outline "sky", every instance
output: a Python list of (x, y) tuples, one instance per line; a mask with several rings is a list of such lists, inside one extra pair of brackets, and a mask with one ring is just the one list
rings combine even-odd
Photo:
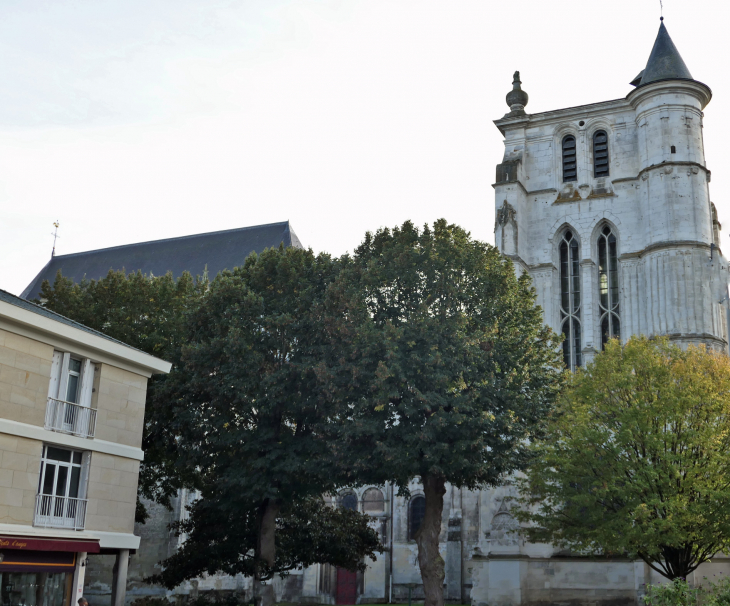
[[(0, 5), (0, 288), (19, 294), (51, 257), (53, 222), (60, 221), (57, 254), (288, 220), (305, 246), (337, 255), (355, 249), (366, 232), (412, 220), (419, 225), (442, 217), (469, 230), (474, 237), (494, 243), (494, 168), (503, 155), (502, 137), (492, 122), (508, 112), (505, 100), (515, 70), (520, 70), (531, 113), (621, 98), (633, 90), (629, 83), (645, 65), (659, 26), (660, 0), (447, 0), (1, 0)], [(712, 171), (711, 196), (726, 227), (722, 237), (726, 250), (730, 231), (730, 83), (727, 52), (730, 3), (719, 0), (663, 0), (665, 24), (694, 78), (712, 87), (713, 99), (705, 110), (704, 135), (707, 164)]]

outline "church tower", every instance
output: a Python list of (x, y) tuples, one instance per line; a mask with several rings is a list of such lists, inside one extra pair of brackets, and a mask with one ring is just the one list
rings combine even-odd
[(527, 96), (516, 71), (512, 90), (506, 97), (511, 111), (495, 123), (504, 136), (505, 150), (503, 161), (497, 166), (495, 188), (496, 215), (495, 232), (498, 249), (512, 259), (518, 271), (531, 274), (547, 324), (565, 336), (563, 351), (567, 367), (576, 368), (591, 360), (609, 338), (618, 337), (625, 341), (633, 334), (664, 335), (683, 345), (702, 343), (727, 352), (727, 264), (721, 254), (717, 216), (709, 194), (710, 173), (705, 162), (702, 131), (703, 110), (713, 95), (708, 86), (693, 79), (662, 21), (645, 69), (630, 84), (635, 87), (625, 98), (535, 114), (526, 114)]

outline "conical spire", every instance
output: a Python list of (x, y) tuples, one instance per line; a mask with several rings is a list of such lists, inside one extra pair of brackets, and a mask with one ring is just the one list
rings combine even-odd
[(643, 71), (631, 84), (635, 86), (643, 85), (660, 80), (678, 79), (693, 80), (689, 71), (667, 31), (662, 19), (660, 28), (647, 64)]

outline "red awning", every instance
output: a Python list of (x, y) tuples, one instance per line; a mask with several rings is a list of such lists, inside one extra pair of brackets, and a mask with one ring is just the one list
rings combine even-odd
[(53, 539), (44, 539), (8, 536), (0, 536), (0, 550), (9, 549), (44, 551), (53, 551), (76, 552), (99, 553), (100, 549), (99, 540)]

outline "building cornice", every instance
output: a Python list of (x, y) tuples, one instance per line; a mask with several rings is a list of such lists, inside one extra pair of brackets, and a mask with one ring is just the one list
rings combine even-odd
[(0, 418), (0, 433), (68, 447), (73, 449), (97, 452), (140, 461), (144, 460), (144, 452), (140, 448), (94, 438), (88, 439), (48, 430), (42, 427), (25, 423)]
[(120, 533), (90, 530), (79, 531), (45, 528), (19, 524), (9, 524), (1, 523), (0, 528), (0, 535), (33, 538), (65, 539), (82, 541), (98, 541), (101, 549), (139, 549), (140, 537), (127, 533)]
[(626, 100), (631, 106), (635, 108), (649, 96), (653, 96), (659, 93), (680, 94), (688, 94), (697, 98), (702, 110), (708, 104), (712, 97), (712, 91), (707, 85), (695, 80), (669, 79), (652, 82), (638, 87), (632, 91), (626, 96)]
[(148, 377), (156, 373), (169, 373), (172, 364), (125, 345), (38, 314), (0, 300), (0, 328), (17, 333), (40, 342), (70, 350), (81, 355), (83, 353), (96, 361), (105, 362)]
[[(711, 244), (699, 241), (689, 240), (677, 240), (675, 241), (665, 241), (652, 244), (639, 251), (623, 253), (619, 256), (619, 260), (638, 259), (650, 253), (664, 250), (694, 248), (702, 248), (707, 250), (711, 250)], [(721, 256), (721, 250), (717, 247), (717, 255)]]

